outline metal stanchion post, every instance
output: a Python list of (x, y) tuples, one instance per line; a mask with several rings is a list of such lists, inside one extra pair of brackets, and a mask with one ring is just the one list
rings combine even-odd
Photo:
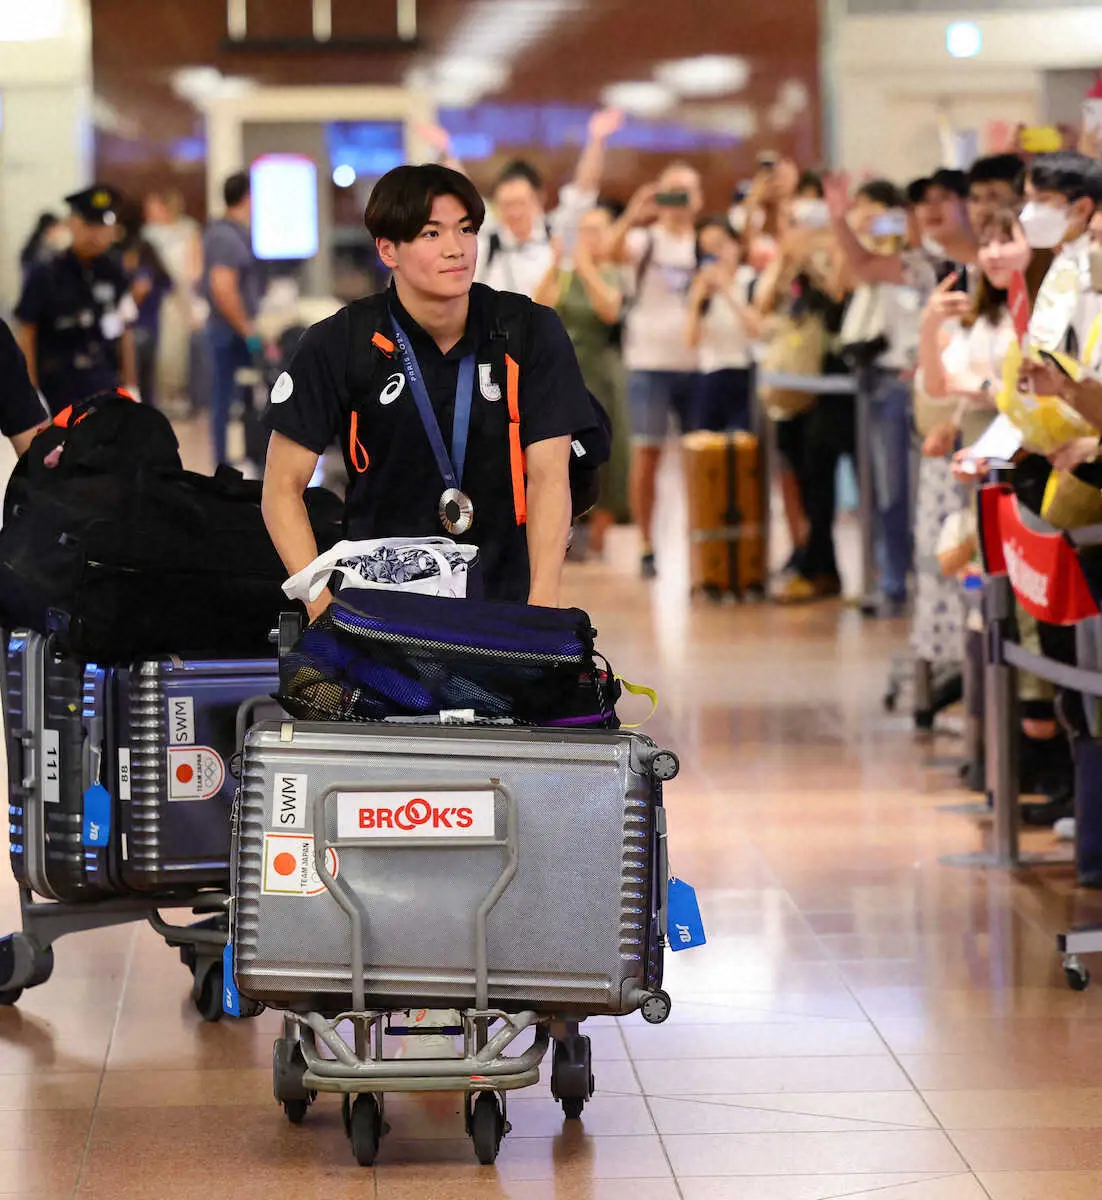
[(856, 463), (858, 482), (858, 508), (861, 543), (861, 582), (859, 592), (861, 611), (867, 615), (875, 613), (877, 605), (877, 572), (875, 550), (876, 501), (872, 459), (872, 447), (871, 390), (873, 377), (870, 371), (862, 370), (856, 375), (855, 406)]
[[(986, 657), (986, 633), (969, 631), (966, 635), (966, 648), (963, 666), (963, 682), (965, 717), (964, 741), (966, 774), (965, 783), (974, 791), (985, 790), (984, 701)], [(992, 811), (985, 800), (939, 806), (942, 811), (984, 818), (990, 817)], [(966, 591), (965, 606), (967, 612), (983, 611), (983, 592)]]
[(942, 864), (954, 866), (1012, 868), (1066, 861), (1061, 857), (1043, 854), (1021, 853), (1019, 846), (1019, 749), (1020, 727), (1017, 693), (1017, 670), (1006, 660), (1005, 648), (1014, 608), (1014, 595), (1008, 576), (992, 576), (984, 584), (985, 642), (985, 678), (986, 781), (993, 822), (991, 848), (985, 851), (942, 856)]

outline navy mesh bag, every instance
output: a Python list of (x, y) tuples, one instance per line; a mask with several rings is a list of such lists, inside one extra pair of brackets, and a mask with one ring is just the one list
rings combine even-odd
[(375, 720), (397, 716), (434, 716), (445, 710), (472, 710), (476, 717), (539, 725), (619, 727), (614, 707), (620, 688), (607, 664), (594, 653), (595, 632), (586, 613), (577, 609), (556, 609), (374, 590), (345, 590), (281, 660), (281, 703), (296, 718), (308, 720)]

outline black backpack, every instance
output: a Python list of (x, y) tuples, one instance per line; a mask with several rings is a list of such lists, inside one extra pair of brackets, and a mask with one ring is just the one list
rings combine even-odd
[[(346, 376), (346, 387), (351, 397), (381, 390), (385, 375), (393, 369), (379, 342), (390, 344), (391, 331), (384, 293), (354, 301), (348, 306), (350, 351)], [(482, 294), (493, 307), (489, 312), (491, 368), (494, 380), (505, 395), (508, 390), (507, 355), (517, 363), (521, 381), (525, 370), (527, 344), (534, 302), (523, 295), (486, 288)], [(577, 520), (597, 503), (600, 485), (599, 470), (610, 459), (612, 440), (612, 424), (607, 412), (597, 399), (589, 393), (595, 423), (590, 429), (577, 432), (573, 438), (570, 471), (572, 518)]]
[[(265, 528), (260, 505), (262, 486), (225, 467), (210, 478), (181, 469), (175, 434), (163, 414), (115, 393), (89, 398), (37, 436), (13, 472), (4, 501), (4, 523), (0, 533), (0, 624), (56, 634), (59, 649), (105, 666), (172, 654), (190, 658), (266, 657), (273, 654), (267, 636), (288, 604), (281, 585), (287, 575)], [(305, 498), (320, 551), (331, 547), (341, 537), (342, 502), (323, 489), (309, 489)]]

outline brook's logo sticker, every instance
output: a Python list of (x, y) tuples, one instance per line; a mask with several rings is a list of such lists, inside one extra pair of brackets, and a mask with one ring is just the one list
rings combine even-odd
[(441, 840), (479, 838), (492, 838), (494, 834), (494, 793), (490, 791), (439, 791), (421, 795), (406, 793), (342, 793), (337, 796), (338, 837), (344, 839), (383, 838), (407, 838), (417, 840)]
[(211, 798), (220, 792), (225, 780), (225, 767), (221, 756), (213, 749), (203, 746), (169, 747), (168, 754), (168, 795), (170, 800), (203, 800)]
[(481, 363), (478, 366), (480, 392), (487, 401), (500, 401), (502, 395), (500, 386), (493, 381), (491, 368), (491, 364)]
[[(314, 839), (312, 835), (265, 834), (264, 862), (261, 891), (267, 895), (315, 896), (324, 892), (326, 887), (317, 872), (314, 861)], [(326, 855), (327, 869), (335, 878), (339, 872), (339, 863), (335, 850), (329, 847)]]
[(379, 397), (380, 404), (386, 406), (394, 402), (400, 395), (404, 389), (406, 381), (403, 373), (397, 373), (389, 377)]
[(288, 400), (294, 391), (294, 382), (289, 373), (284, 371), (277, 379), (271, 390), (270, 399), (272, 404), (279, 404)]

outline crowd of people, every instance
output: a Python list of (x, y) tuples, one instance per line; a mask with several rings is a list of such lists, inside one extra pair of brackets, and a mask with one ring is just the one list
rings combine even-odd
[[(769, 430), (790, 553), (768, 592), (781, 605), (837, 598), (843, 591), (835, 540), (839, 462), (856, 455), (858, 396), (867, 414), (879, 616), (911, 616), (913, 653), (924, 663), (953, 668), (962, 658), (965, 619), (959, 575), (978, 571), (972, 493), (985, 468), (967, 450), (995, 417), (1009, 355), (1027, 339), (1038, 350), (1069, 355), (1090, 370), (1102, 363), (1102, 167), (1094, 157), (1071, 149), (1038, 156), (1006, 151), (904, 182), (819, 173), (778, 154), (761, 154), (752, 180), (734, 190), (727, 211), (706, 213), (701, 175), (687, 163), (673, 162), (622, 204), (602, 196), (606, 145), (623, 121), (618, 111), (595, 113), (574, 174), (550, 207), (546, 182), (529, 162), (511, 162), (492, 183), (478, 240), (478, 282), (524, 295), (560, 314), (589, 390), (612, 417), (612, 452), (586, 526), (589, 550), (600, 554), (610, 525), (633, 522), (641, 535), (639, 573), (649, 579), (660, 571), (653, 538), (658, 468), (672, 432)], [(121, 383), (149, 402), (173, 405), (188, 395), (210, 408), (214, 459), (225, 462), (237, 373), (264, 349), (255, 326), (265, 280), (251, 249), (249, 176), (242, 172), (224, 183), (225, 213), (201, 230), (172, 191), (150, 195), (138, 213), (110, 188), (96, 187), (68, 198), (73, 213), (66, 222), (44, 214), (23, 252), (24, 287), (15, 315), (31, 378), (52, 414), (87, 392)], [(1071, 760), (1045, 684), (1024, 680), (1023, 731), (1032, 781), (1056, 798), (1032, 815), (1045, 822), (1066, 812)], [(1021, 378), (1039, 394), (1062, 396), (1092, 421), (1102, 405), (1097, 388), (1027, 356)], [(1046, 452), (1045, 469), (1067, 473), (1093, 463), (1099, 439), (1082, 436)], [(466, 175), (441, 128), (421, 130), (444, 166)], [(1015, 326), (1015, 288), (1030, 315), (1027, 330)]]

